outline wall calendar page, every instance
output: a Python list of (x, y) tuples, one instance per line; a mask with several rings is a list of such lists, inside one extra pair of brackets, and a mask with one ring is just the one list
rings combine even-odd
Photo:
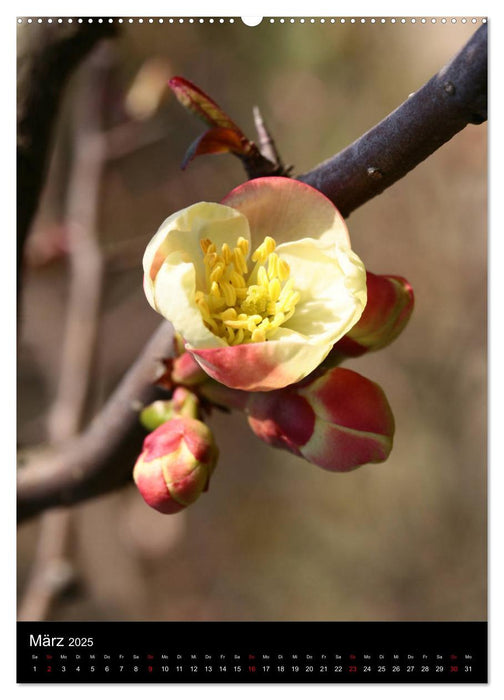
[(17, 16), (17, 351), (18, 457), (17, 480), (17, 683), (22, 684), (375, 684), (487, 684), (487, 320), (487, 17), (478, 16), (238, 16)]

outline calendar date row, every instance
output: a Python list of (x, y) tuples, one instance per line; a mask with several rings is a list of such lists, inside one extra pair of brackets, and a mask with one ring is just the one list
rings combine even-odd
[(306, 674), (383, 673), (472, 673), (472, 665), (437, 664), (433, 665), (421, 664), (392, 665), (380, 664), (375, 665), (367, 664), (362, 665), (326, 664), (269, 664), (247, 665), (215, 664), (207, 665), (187, 665), (183, 664), (171, 665), (163, 664), (159, 665), (145, 664), (80, 664), (76, 665), (60, 664), (32, 664), (32, 673), (122, 673), (130, 674), (143, 673), (178, 674), (239, 674), (246, 673), (273, 674), (295, 673)]

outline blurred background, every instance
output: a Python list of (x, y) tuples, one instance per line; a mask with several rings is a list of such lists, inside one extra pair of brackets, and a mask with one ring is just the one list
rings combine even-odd
[[(469, 126), (392, 188), (353, 213), (347, 221), (354, 249), (372, 272), (404, 275), (415, 289), (416, 307), (408, 328), (392, 346), (346, 365), (382, 385), (396, 417), (395, 444), (389, 461), (344, 474), (332, 474), (259, 442), (240, 414), (215, 414), (209, 419), (222, 453), (208, 492), (183, 514), (166, 517), (148, 508), (132, 484), (111, 494), (22, 523), (17, 541), (19, 618), (66, 620), (482, 620), (486, 612), (486, 126)], [(471, 24), (279, 24), (248, 28), (240, 22), (186, 22), (123, 25), (118, 38), (97, 47), (71, 79), (59, 117), (54, 150), (41, 205), (25, 250), (18, 366), (18, 441), (22, 451), (54, 440), (61, 426), (57, 408), (71, 270), (72, 220), (78, 220), (97, 245), (102, 292), (96, 330), (98, 338), (85, 421), (99, 410), (160, 321), (143, 296), (141, 260), (146, 243), (168, 215), (199, 200), (218, 201), (246, 177), (239, 161), (230, 155), (200, 157), (183, 173), (179, 167), (187, 147), (205, 128), (182, 108), (164, 85), (175, 74), (189, 79), (211, 95), (253, 140), (252, 106), (259, 105), (284, 160), (299, 175), (348, 145), (389, 113), (442, 67), (476, 31)], [(59, 555), (34, 587), (34, 572), (45, 546)], [(37, 40), (36, 26), (20, 26), (18, 47)]]

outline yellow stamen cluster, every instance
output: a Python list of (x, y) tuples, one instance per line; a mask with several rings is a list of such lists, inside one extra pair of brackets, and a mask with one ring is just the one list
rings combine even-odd
[(271, 338), (278, 328), (291, 317), (300, 298), (300, 293), (294, 290), (289, 265), (275, 253), (276, 243), (272, 237), (267, 236), (250, 257), (255, 265), (249, 273), (247, 261), (249, 242), (240, 236), (233, 250), (225, 242), (218, 253), (214, 243), (208, 238), (199, 241), (204, 256), (206, 291), (196, 291), (195, 300), (201, 312), (203, 320), (208, 329), (231, 345), (254, 342), (262, 342)]

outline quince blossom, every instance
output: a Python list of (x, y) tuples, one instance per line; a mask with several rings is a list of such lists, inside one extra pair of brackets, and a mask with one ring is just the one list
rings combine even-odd
[(232, 191), (221, 204), (201, 202), (173, 214), (165, 220), (146, 248), (143, 260), (145, 293), (152, 307), (171, 322), (184, 339), (186, 349), (210, 377), (231, 388), (249, 391), (270, 391), (298, 382), (320, 365), (336, 342), (357, 323), (366, 305), (366, 274), (363, 263), (352, 250), (345, 222), (333, 204), (317, 190), (295, 180), (278, 177), (267, 177), (249, 181)]

